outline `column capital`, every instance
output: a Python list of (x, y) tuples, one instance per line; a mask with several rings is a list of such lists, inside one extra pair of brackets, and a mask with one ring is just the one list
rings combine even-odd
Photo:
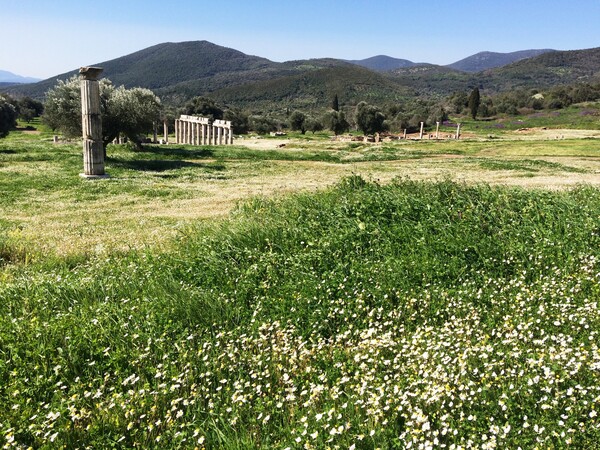
[(81, 67), (79, 71), (79, 72), (83, 79), (88, 80), (97, 80), (98, 76), (103, 72), (103, 68), (97, 67)]

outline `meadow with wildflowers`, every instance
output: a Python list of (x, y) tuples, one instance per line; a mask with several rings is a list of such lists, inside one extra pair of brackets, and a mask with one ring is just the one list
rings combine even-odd
[(462, 184), (454, 181), (425, 182), (402, 179), (383, 185), (353, 175), (327, 190), (244, 202), (225, 220), (188, 226), (173, 247), (109, 253), (102, 257), (58, 260), (6, 269), (0, 289), (0, 443), (3, 448), (184, 448), (229, 449), (592, 448), (600, 443), (600, 189), (581, 186), (564, 192)]

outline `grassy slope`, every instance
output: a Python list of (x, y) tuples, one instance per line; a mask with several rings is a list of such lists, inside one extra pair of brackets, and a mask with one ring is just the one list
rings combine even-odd
[[(403, 448), (405, 443), (481, 445), (492, 440), (500, 447), (592, 447), (599, 439), (598, 399), (599, 330), (600, 191), (583, 187), (564, 192), (532, 191), (444, 182), (397, 181), (383, 187), (354, 176), (325, 191), (271, 200), (259, 198), (241, 204), (227, 220), (188, 224), (168, 249), (152, 244), (145, 250), (84, 253), (64, 258), (38, 256), (32, 265), (26, 260), (31, 247), (19, 247), (19, 218), (54, 209), (113, 208), (105, 226), (114, 231), (124, 212), (150, 200), (154, 208), (173, 198), (203, 195), (196, 182), (237, 176), (235, 183), (254, 170), (265, 176), (268, 161), (319, 161), (331, 164), (373, 158), (380, 161), (416, 159), (438, 153), (464, 156), (460, 171), (471, 164), (483, 165), (486, 174), (505, 169), (522, 173), (575, 169), (537, 159), (536, 153), (596, 155), (594, 141), (514, 142), (409, 143), (372, 148), (352, 142), (332, 149), (327, 141), (267, 152), (240, 147), (195, 148), (169, 146), (134, 153), (122, 146), (109, 148), (110, 183), (84, 183), (77, 176), (81, 163), (79, 145), (50, 145), (48, 130), (37, 136), (15, 133), (0, 143), (0, 209), (11, 212), (0, 219), (0, 257), (18, 262), (4, 267), (0, 281), (0, 442), (9, 446), (157, 448), (262, 448), (309, 447)], [(98, 232), (100, 227), (90, 217), (75, 232)], [(42, 226), (52, 227), (53, 215)]]
[(132, 253), (74, 265), (59, 263), (45, 269), (24, 269), (13, 281), (0, 286), (0, 440), (19, 445), (178, 448), (204, 444), (208, 448), (290, 448), (311, 447), (403, 448), (406, 442), (480, 445), (491, 439), (503, 448), (574, 445), (580, 449), (598, 442), (600, 423), (594, 409), (598, 401), (599, 325), (600, 192), (590, 188), (558, 193), (466, 186), (449, 182), (437, 183), (399, 182), (383, 187), (352, 177), (324, 193), (299, 195), (280, 201), (256, 200), (241, 206), (228, 221), (191, 228), (173, 251)]

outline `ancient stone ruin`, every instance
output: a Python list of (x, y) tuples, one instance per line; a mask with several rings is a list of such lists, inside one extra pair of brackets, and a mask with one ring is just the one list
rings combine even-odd
[(211, 121), (209, 118), (186, 115), (181, 115), (180, 118), (175, 120), (175, 139), (177, 144), (200, 145), (233, 145), (233, 134), (230, 121), (220, 120), (215, 120)]
[(104, 151), (102, 139), (102, 122), (100, 112), (100, 97), (98, 77), (104, 69), (97, 67), (82, 67), (79, 72), (81, 76), (81, 94), (82, 116), (83, 152), (83, 159), (84, 171), (81, 176), (87, 178), (99, 178), (106, 177), (104, 163)]

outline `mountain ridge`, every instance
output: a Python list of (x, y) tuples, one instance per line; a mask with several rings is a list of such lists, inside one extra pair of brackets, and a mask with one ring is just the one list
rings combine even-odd
[(0, 70), (0, 83), (23, 84), (31, 83), (35, 83), (41, 81), (41, 79), (32, 77), (21, 76), (5, 70)]
[(401, 68), (411, 67), (417, 64), (409, 60), (396, 58), (385, 55), (379, 55), (360, 60), (348, 60), (346, 61), (372, 70), (383, 72)]
[(480, 52), (453, 63), (445, 66), (447, 67), (465, 72), (474, 73), (505, 66), (518, 61), (538, 56), (545, 53), (557, 51), (552, 49), (531, 49), (505, 53), (494, 52), (486, 51)]
[[(280, 102), (288, 107), (326, 107), (329, 97), (348, 94), (346, 101), (393, 101), (403, 95), (409, 97), (428, 95), (444, 96), (459, 91), (465, 91), (480, 87), (490, 92), (500, 92), (507, 89), (522, 88), (542, 89), (551, 85), (600, 79), (600, 48), (575, 51), (551, 51), (497, 68), (471, 73), (445, 66), (401, 60), (381, 55), (366, 59), (380, 67), (390, 64), (404, 66), (389, 70), (373, 70), (341, 59), (327, 58), (274, 62), (262, 57), (250, 55), (205, 41), (176, 42), (163, 43), (99, 64), (104, 70), (103, 75), (117, 85), (151, 88), (167, 104), (180, 105), (197, 95), (211, 95), (232, 106), (252, 107), (253, 100), (263, 105), (268, 104), (269, 90), (273, 90), (271, 103)], [(79, 72), (75, 70), (31, 85), (10, 86), (1, 90), (16, 96), (28, 96), (42, 100), (46, 91), (56, 84), (57, 79), (66, 79)]]

